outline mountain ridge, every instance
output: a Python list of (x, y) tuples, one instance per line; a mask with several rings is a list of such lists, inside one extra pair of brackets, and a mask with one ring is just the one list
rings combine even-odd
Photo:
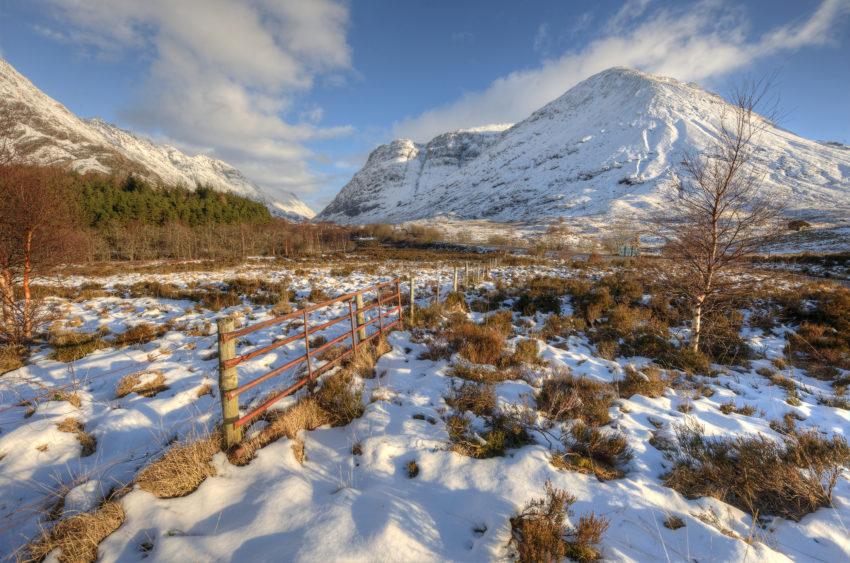
[(159, 144), (144, 136), (122, 129), (99, 118), (84, 119), (75, 115), (63, 105), (40, 90), (4, 59), (0, 57), (0, 113), (6, 117), (0, 120), (0, 135), (13, 156), (25, 162), (62, 165), (79, 172), (134, 173), (154, 182), (180, 186), (190, 189), (202, 185), (248, 197), (265, 204), (274, 214), (295, 220), (311, 219), (316, 214), (294, 194), (289, 191), (275, 198), (244, 176), (239, 170), (225, 162), (202, 154), (191, 156), (171, 145)]
[[(463, 142), (437, 143), (450, 150), (440, 153), (431, 146), (435, 141), (463, 134), (457, 132), (441, 134), (425, 144), (399, 139), (377, 148), (335, 199), (316, 217), (342, 223), (402, 222), (444, 216), (459, 219), (487, 219), (498, 222), (551, 220), (560, 217), (605, 222), (613, 218), (642, 216), (660, 207), (685, 154), (701, 149), (717, 135), (721, 114), (730, 107), (723, 98), (694, 84), (617, 66), (590, 77), (513, 126), (493, 135), (465, 139), (481, 148), (473, 158), (457, 159), (464, 151)], [(765, 175), (764, 186), (771, 196), (787, 202), (792, 215), (845, 220), (850, 214), (850, 153), (832, 144), (808, 140), (767, 123), (756, 143), (755, 167)], [(393, 152), (390, 147), (410, 147), (407, 153)], [(431, 162), (434, 154), (441, 155), (437, 163)]]

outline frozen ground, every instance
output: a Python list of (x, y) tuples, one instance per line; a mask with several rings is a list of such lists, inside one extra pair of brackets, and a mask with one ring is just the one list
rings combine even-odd
[[(624, 478), (601, 483), (594, 476), (554, 469), (545, 437), (504, 457), (477, 460), (449, 451), (443, 415), (448, 411), (443, 397), (454, 381), (447, 374), (448, 363), (417, 359), (425, 348), (404, 331), (390, 336), (391, 351), (377, 362), (377, 378), (364, 380), (365, 414), (346, 427), (320, 429), (303, 434), (307, 459), (301, 466), (285, 438), (263, 449), (247, 467), (232, 466), (221, 453), (215, 458), (217, 472), (189, 496), (165, 501), (139, 489), (122, 498), (127, 521), (99, 546), (102, 561), (173, 560), (476, 561), (508, 558), (509, 518), (531, 498), (542, 496), (546, 480), (576, 495), (575, 515), (594, 511), (612, 522), (600, 548), (605, 559), (623, 561), (841, 561), (850, 558), (850, 484), (846, 470), (839, 479), (832, 508), (823, 508), (797, 522), (774, 518), (755, 526), (748, 514), (711, 498), (688, 500), (660, 482), (670, 463), (648, 442), (653, 435), (670, 437), (673, 423), (699, 421), (710, 435), (759, 434), (779, 438), (768, 423), (793, 410), (806, 420), (799, 425), (844, 435), (850, 412), (818, 404), (818, 396), (831, 394), (828, 385), (796, 370), (786, 373), (797, 382), (801, 405), (788, 406), (785, 392), (755, 372), (783, 353), (781, 330), (769, 337), (758, 331), (746, 334), (763, 359), (754, 360), (750, 370), (729, 371), (702, 381), (716, 391), (712, 397), (695, 397), (688, 391), (668, 389), (663, 397), (622, 399), (611, 410), (612, 426), (625, 434), (635, 453)], [(139, 347), (100, 350), (70, 365), (48, 359), (49, 349), (37, 352), (30, 365), (0, 377), (0, 552), (8, 555), (37, 533), (64, 493), (63, 515), (91, 508), (114, 487), (122, 485), (177, 438), (203, 434), (218, 421), (218, 403), (214, 395), (198, 393), (217, 379), (214, 318), (228, 314), (242, 315), (249, 322), (268, 318), (268, 307), (237, 306), (214, 313), (196, 308), (193, 302), (146, 298), (101, 297), (77, 303), (62, 301), (63, 318), (82, 332), (106, 325), (115, 333), (142, 321), (180, 327)], [(584, 338), (571, 337), (564, 347), (538, 342), (547, 365), (530, 372), (526, 379), (497, 384), (498, 398), (502, 404), (534, 404), (535, 386), (560, 366), (605, 382), (621, 377), (624, 364), (598, 358)], [(293, 276), (301, 298), (310, 291), (309, 277), (333, 295), (388, 278), (355, 274), (337, 278), (315, 269), (306, 276)], [(168, 388), (152, 397), (132, 395), (116, 399), (116, 385), (123, 375), (161, 373)], [(106, 286), (152, 278), (181, 283), (211, 283), (236, 276), (236, 271), (149, 276), (129, 275), (105, 279)], [(67, 417), (78, 417), (98, 442), (94, 455), (83, 457), (75, 436), (56, 428)], [(294, 345), (248, 364), (241, 374), (260, 373), (301, 351)], [(730, 401), (757, 408), (754, 416), (720, 413), (719, 404)], [(287, 329), (279, 327), (253, 334), (245, 346), (264, 344)], [(540, 326), (542, 315), (523, 323), (514, 319), (518, 336)], [(55, 399), (62, 390), (74, 390), (80, 398), (80, 407)], [(680, 517), (687, 525), (674, 531), (661, 525), (670, 514)], [(254, 390), (243, 405), (274, 387), (271, 382)], [(406, 464), (415, 460), (421, 472), (409, 479)], [(525, 273), (521, 267), (496, 272), (508, 278)], [(293, 271), (261, 271), (271, 278), (292, 276)], [(436, 274), (417, 270), (423, 285)], [(691, 403), (689, 414), (677, 410), (682, 403)], [(360, 444), (361, 455), (352, 455), (353, 445)]]

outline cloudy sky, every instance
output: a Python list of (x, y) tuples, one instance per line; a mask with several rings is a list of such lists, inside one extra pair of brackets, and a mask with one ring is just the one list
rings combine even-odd
[(807, 137), (850, 142), (850, 0), (698, 0), (693, 2), (654, 0), (605, 1), (429, 0), (0, 0), (0, 54), (42, 89), (81, 116), (99, 116), (118, 125), (176, 145), (192, 154), (203, 152), (230, 162), (265, 188), (293, 190), (318, 211), (330, 200), (378, 144), (399, 136), (425, 141), (439, 132), (478, 125), (518, 121), (586, 77), (612, 66), (629, 66), (697, 82), (722, 94), (737, 80), (777, 72), (776, 89), (785, 117), (781, 125)]

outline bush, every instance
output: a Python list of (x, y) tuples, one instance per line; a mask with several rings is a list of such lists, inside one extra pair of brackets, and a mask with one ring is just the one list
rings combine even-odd
[(453, 349), (466, 359), (475, 364), (487, 364), (496, 365), (501, 357), (505, 342), (505, 336), (494, 328), (480, 325), (470, 322), (463, 322), (452, 327), (447, 334), (447, 339)]
[(17, 369), (23, 366), (27, 355), (26, 348), (22, 346), (10, 345), (6, 345), (4, 346), (0, 346), (0, 375)]
[(568, 558), (579, 561), (591, 561), (599, 558), (600, 554), (597, 547), (609, 525), (607, 519), (592, 514), (580, 517), (578, 527), (566, 529), (566, 518), (571, 515), (570, 506), (575, 502), (575, 498), (564, 490), (558, 489), (546, 482), (546, 498), (530, 500), (521, 511), (510, 519), (511, 527), (511, 537), (510, 544), (516, 551), (518, 560), (523, 563), (554, 562)]
[(513, 314), (508, 310), (502, 310), (487, 316), (484, 320), (484, 326), (492, 328), (496, 330), (501, 334), (507, 337), (513, 334)]
[(354, 384), (352, 370), (342, 369), (324, 378), (321, 386), (314, 395), (317, 405), (327, 414), (330, 424), (334, 426), (344, 426), (362, 415), (365, 409), (362, 400), (362, 389)]
[(634, 395), (637, 394), (652, 398), (657, 398), (662, 396), (668, 385), (668, 381), (662, 376), (662, 372), (658, 368), (651, 366), (646, 367), (642, 372), (638, 372), (633, 366), (629, 365), (624, 369), (624, 378), (615, 382), (615, 385), (620, 396), (624, 398), (629, 398)]
[(561, 469), (573, 470), (583, 473), (593, 473), (600, 480), (609, 480), (622, 477), (624, 473), (621, 468), (631, 459), (633, 454), (624, 435), (618, 432), (605, 433), (598, 428), (591, 427), (579, 421), (571, 427), (569, 432), (562, 439), (566, 451), (553, 455), (552, 464)]
[(549, 341), (557, 337), (566, 338), (585, 330), (586, 324), (582, 318), (573, 316), (550, 315), (546, 320), (541, 331), (541, 336)]
[(490, 384), (464, 383), (458, 387), (452, 387), (449, 394), (445, 398), (446, 403), (456, 411), (461, 413), (467, 411), (482, 417), (493, 414), (497, 404), (497, 400), (494, 387)]
[(599, 426), (610, 422), (609, 410), (616, 397), (615, 389), (609, 384), (592, 380), (586, 377), (574, 377), (568, 373), (546, 380), (536, 398), (537, 406), (549, 418), (553, 420), (564, 421), (580, 420), (591, 426)]
[(506, 368), (491, 366), (473, 366), (462, 364), (452, 366), (449, 375), (462, 379), (480, 383), (498, 383), (504, 381), (519, 379), (519, 374), (515, 368)]
[(520, 413), (495, 411), (491, 414), (483, 416), (485, 420), (484, 430), (480, 432), (473, 431), (470, 419), (462, 414), (456, 414), (449, 416), (446, 420), (446, 426), (452, 450), (462, 455), (479, 459), (501, 456), (509, 449), (515, 449), (534, 442), (526, 429), (531, 422)]
[(534, 339), (522, 339), (516, 342), (515, 350), (511, 356), (504, 363), (511, 365), (534, 364), (540, 363), (538, 342)]
[(728, 438), (706, 438), (700, 426), (678, 426), (676, 430), (679, 449), (672, 471), (663, 477), (664, 483), (691, 499), (706, 496), (713, 497), (743, 510), (755, 517), (773, 515), (797, 521), (807, 514), (831, 504), (832, 491), (842, 468), (850, 464), (850, 448), (843, 437), (837, 436), (827, 439), (813, 431), (786, 435), (783, 444), (761, 436), (739, 436)]

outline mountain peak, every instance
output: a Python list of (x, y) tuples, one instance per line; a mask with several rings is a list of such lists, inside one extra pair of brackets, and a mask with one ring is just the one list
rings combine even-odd
[(274, 198), (228, 163), (203, 154), (190, 156), (169, 145), (160, 145), (143, 136), (117, 127), (99, 118), (81, 119), (41, 91), (4, 59), (0, 58), (0, 113), (11, 117), (7, 134), (15, 155), (23, 161), (44, 164), (61, 164), (80, 172), (121, 173), (137, 174), (153, 182), (182, 186), (191, 190), (200, 184), (248, 197), (264, 203), (276, 214), (293, 219), (311, 218), (315, 213), (292, 193), (283, 194), (281, 198)]
[[(589, 77), (525, 119), (498, 134), (450, 133), (439, 135), (424, 145), (415, 145), (406, 159), (385, 148), (402, 146), (394, 142), (378, 148), (319, 217), (346, 223), (399, 222), (443, 216), (500, 221), (539, 221), (565, 216), (604, 226), (614, 217), (638, 218), (662, 204), (664, 194), (687, 152), (699, 152), (717, 137), (725, 100), (695, 85), (629, 68), (613, 67)], [(840, 148), (810, 141), (769, 124), (756, 142), (757, 172), (764, 176), (763, 189), (774, 199), (787, 201), (789, 211), (803, 214), (839, 217), (850, 214), (850, 154)]]

